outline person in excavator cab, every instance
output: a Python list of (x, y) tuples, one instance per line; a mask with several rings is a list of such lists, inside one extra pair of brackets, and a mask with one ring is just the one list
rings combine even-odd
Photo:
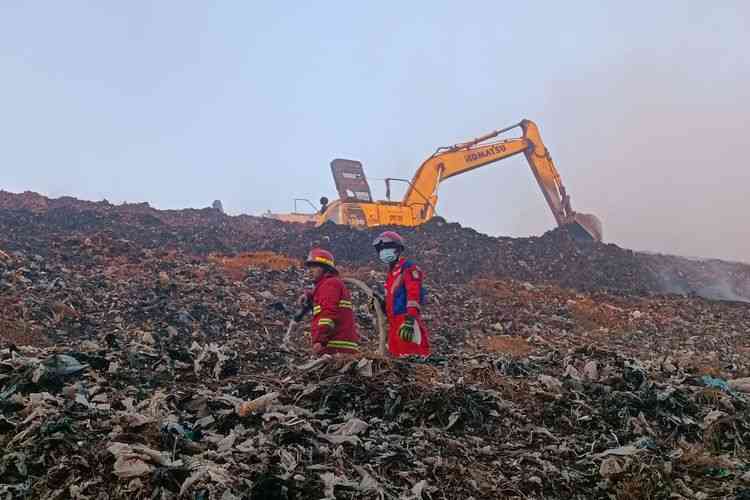
[(389, 323), (388, 340), (389, 353), (397, 357), (414, 355), (425, 357), (430, 355), (429, 333), (421, 316), (421, 307), (424, 303), (425, 293), (422, 283), (424, 278), (423, 272), (414, 262), (403, 257), (405, 246), (404, 240), (397, 232), (388, 231), (381, 233), (372, 243), (378, 255), (379, 260), (388, 266), (388, 274), (385, 286), (385, 296), (374, 296), (373, 301), (377, 300), (386, 314)]
[(307, 305), (312, 309), (313, 315), (311, 332), (313, 352), (318, 355), (327, 354), (356, 354), (359, 350), (359, 336), (356, 325), (350, 292), (341, 278), (336, 267), (333, 254), (323, 249), (315, 248), (309, 252), (304, 265), (309, 271), (314, 284), (314, 288), (304, 293), (299, 299), (300, 305)]

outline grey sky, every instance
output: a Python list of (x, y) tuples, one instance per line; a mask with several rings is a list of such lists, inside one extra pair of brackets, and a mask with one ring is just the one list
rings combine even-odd
[[(291, 210), (292, 197), (335, 196), (328, 162), (337, 157), (360, 159), (370, 177), (411, 176), (423, 158), (439, 146), (459, 142), (528, 117), (537, 122), (572, 197), (574, 209), (597, 214), (603, 220), (606, 240), (630, 248), (750, 261), (747, 200), (750, 196), (750, 167), (745, 153), (750, 122), (750, 12), (747, 2), (369, 2), (326, 2), (286, 4), (251, 2), (136, 1), (122, 2), (81, 1), (45, 2), (5, 0), (0, 3), (0, 189), (115, 201), (148, 201), (157, 208), (204, 207), (219, 197), (229, 213)], [(553, 227), (553, 220), (522, 158), (514, 158), (451, 180), (441, 186), (440, 214), (490, 234), (535, 235)], [(380, 181), (371, 181), (379, 198), (384, 192)]]

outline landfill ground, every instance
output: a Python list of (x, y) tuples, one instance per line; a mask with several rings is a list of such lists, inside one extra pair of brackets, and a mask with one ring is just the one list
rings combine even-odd
[(612, 245), (576, 243), (558, 229), (537, 238), (492, 238), (440, 220), (404, 232), (427, 276), (428, 300), (425, 313), (434, 351), (432, 358), (396, 360), (378, 356), (373, 317), (361, 292), (354, 291), (355, 309), (366, 349), (355, 359), (312, 358), (303, 323), (288, 345), (282, 342), (296, 299), (306, 282), (299, 260), (314, 243), (335, 251), (344, 273), (377, 288), (385, 276), (368, 245), (374, 233), (329, 225), (315, 228), (247, 216), (229, 217), (214, 209), (158, 211), (145, 204), (119, 205), (0, 192), (0, 500), (13, 499), (406, 499), (581, 498), (623, 499), (750, 499), (750, 265), (641, 254)]

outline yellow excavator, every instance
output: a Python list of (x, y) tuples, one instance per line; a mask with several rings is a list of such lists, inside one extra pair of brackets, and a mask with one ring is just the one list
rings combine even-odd
[[(314, 207), (307, 199), (295, 199), (295, 211), (289, 214), (264, 214), (268, 217), (291, 222), (314, 222), (317, 226), (329, 221), (354, 227), (370, 227), (382, 225), (418, 226), (435, 216), (439, 184), (449, 178), (521, 153), (525, 156), (558, 225), (567, 228), (576, 239), (601, 242), (603, 235), (602, 224), (595, 215), (574, 212), (571, 207), (570, 199), (550, 155), (541, 138), (537, 125), (529, 120), (523, 120), (519, 123), (487, 134), (467, 142), (440, 148), (423, 162), (411, 180), (392, 178), (385, 179), (387, 200), (376, 201), (372, 199), (370, 188), (361, 163), (353, 160), (338, 159), (331, 161), (331, 168), (340, 198), (330, 203), (325, 197), (320, 200), (322, 208), (314, 213), (297, 213), (297, 202), (305, 201)], [(390, 201), (391, 184), (395, 181), (409, 184), (402, 201)], [(522, 130), (522, 138), (499, 139), (495, 138), (517, 127)]]

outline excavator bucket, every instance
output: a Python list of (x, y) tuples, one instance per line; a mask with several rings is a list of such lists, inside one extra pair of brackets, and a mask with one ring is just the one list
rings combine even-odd
[(572, 218), (572, 222), (567, 224), (567, 228), (575, 239), (583, 241), (594, 241), (601, 242), (603, 237), (602, 223), (597, 217), (591, 214), (579, 213), (575, 213)]

